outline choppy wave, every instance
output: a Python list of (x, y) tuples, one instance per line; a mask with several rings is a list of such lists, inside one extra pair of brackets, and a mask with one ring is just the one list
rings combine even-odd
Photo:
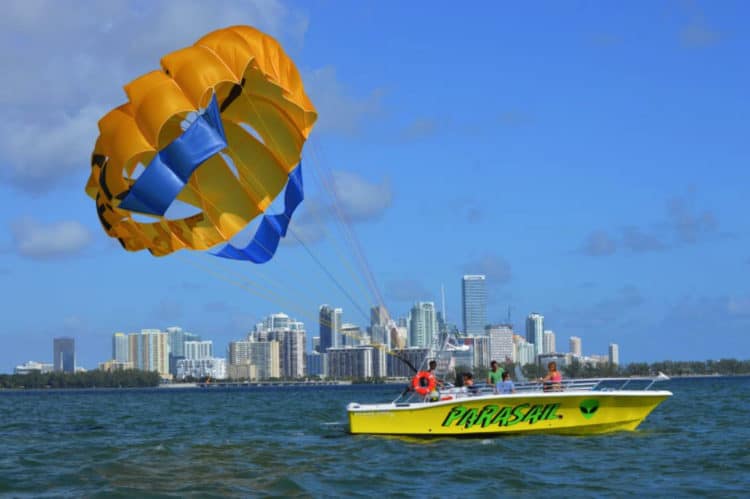
[(540, 435), (475, 439), (415, 439), (348, 435), (344, 408), (349, 401), (372, 402), (392, 399), (399, 388), (365, 386), (260, 390), (161, 390), (0, 393), (0, 494), (16, 497), (105, 496), (374, 496), (555, 496), (700, 495), (743, 496), (750, 492), (750, 464), (748, 418), (750, 411), (750, 378), (674, 380), (668, 386), (675, 396), (663, 403), (636, 432), (590, 437), (569, 437)]

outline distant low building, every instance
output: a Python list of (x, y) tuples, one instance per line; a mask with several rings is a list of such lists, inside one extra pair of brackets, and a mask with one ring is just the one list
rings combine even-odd
[(227, 367), (227, 378), (234, 380), (247, 380), (254, 381), (258, 380), (257, 370), (256, 366), (247, 361), (241, 363), (229, 364)]
[(38, 373), (45, 374), (53, 371), (54, 367), (52, 363), (48, 363), (32, 361), (29, 361), (24, 364), (19, 365), (14, 368), (14, 374), (22, 374)]
[(109, 372), (118, 370), (133, 369), (133, 363), (128, 361), (120, 361), (114, 359), (99, 363), (98, 370), (105, 371)]
[(227, 378), (227, 368), (226, 359), (222, 358), (213, 358), (191, 359), (182, 359), (177, 362), (177, 378), (181, 380), (188, 378), (196, 378), (194, 379), (209, 378), (219, 380)]

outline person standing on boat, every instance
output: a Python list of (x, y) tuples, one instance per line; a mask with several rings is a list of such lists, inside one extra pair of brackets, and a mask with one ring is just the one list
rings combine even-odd
[(502, 376), (504, 372), (503, 368), (499, 366), (497, 360), (492, 360), (490, 364), (490, 370), (488, 373), (487, 383), (494, 387), (498, 385), (502, 380)]
[(510, 380), (510, 376), (508, 372), (503, 372), (502, 377), (502, 381), (497, 384), (496, 388), (499, 393), (504, 394), (508, 394), (515, 393), (514, 382)]
[(546, 391), (562, 391), (562, 386), (561, 384), (562, 380), (562, 375), (557, 369), (556, 362), (553, 361), (548, 363), (548, 374), (544, 377), (539, 380), (544, 383), (543, 390)]
[(437, 387), (442, 387), (443, 385), (443, 381), (438, 378), (437, 375), (436, 371), (437, 367), (437, 363), (436, 360), (431, 360), (429, 363), (429, 367), (428, 372), (431, 377), (435, 380), (435, 383)]

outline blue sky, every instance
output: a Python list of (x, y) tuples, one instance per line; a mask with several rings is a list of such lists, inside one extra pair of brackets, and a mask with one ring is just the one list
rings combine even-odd
[(0, 21), (3, 120), (0, 126), (0, 277), (2, 284), (1, 373), (29, 359), (50, 361), (54, 335), (75, 336), (79, 364), (90, 368), (109, 357), (112, 332), (178, 325), (215, 341), (218, 353), (267, 313), (284, 311), (307, 323), (309, 332), (317, 334), (316, 311), (321, 302), (343, 306), (346, 320), (365, 325), (363, 317), (297, 242), (285, 242), (272, 262), (263, 266), (221, 261), (206, 254), (184, 252), (164, 258), (124, 251), (101, 231), (92, 201), (83, 193), (99, 117), (126, 100), (121, 85), (158, 66), (160, 56), (190, 44), (210, 30), (234, 24), (251, 24), (275, 36), (295, 60), (320, 117), (304, 152), (308, 195), (293, 223), (294, 230), (363, 310), (376, 302), (346, 231), (341, 229), (321, 178), (328, 178), (386, 305), (394, 316), (403, 316), (415, 300), (439, 300), (441, 284), (445, 284), (448, 320), (460, 322), (460, 279), (463, 273), (487, 273), (490, 284), (490, 321), (504, 321), (509, 307), (517, 330), (531, 311), (543, 313), (562, 350), (572, 334), (582, 337), (584, 353), (605, 353), (609, 342), (619, 342), (622, 361), (750, 357), (750, 256), (747, 190), (750, 183), (750, 70), (746, 60), (750, 45), (745, 24), (750, 8), (745, 2), (478, 2), (467, 7), (445, 2), (265, 2), (9, 2)]

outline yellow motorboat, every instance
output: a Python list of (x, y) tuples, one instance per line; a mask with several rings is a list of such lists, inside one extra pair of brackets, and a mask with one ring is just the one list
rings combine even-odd
[(634, 429), (663, 401), (671, 396), (671, 392), (651, 389), (655, 382), (670, 379), (661, 374), (654, 378), (606, 378), (563, 381), (554, 385), (535, 383), (517, 383), (515, 393), (497, 394), (491, 386), (479, 387), (473, 390), (450, 387), (431, 392), (424, 396), (412, 392), (389, 403), (379, 404), (350, 403), (347, 407), (351, 434), (411, 435), (416, 436), (461, 436), (526, 433), (595, 434)]

